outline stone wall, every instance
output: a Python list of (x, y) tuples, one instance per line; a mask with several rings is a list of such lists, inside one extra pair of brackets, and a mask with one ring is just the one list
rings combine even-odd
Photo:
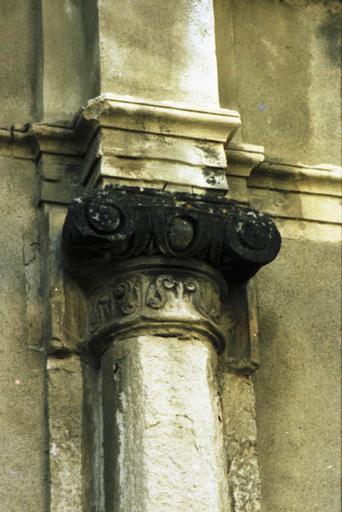
[[(276, 221), (284, 240), (279, 258), (254, 278), (248, 290), (239, 290), (229, 303), (233, 328), (216, 377), (203, 362), (196, 377), (205, 391), (204, 366), (210, 378), (211, 398), (205, 402), (207, 408), (220, 397), (217, 433), (223, 429), (225, 482), (220, 481), (221, 502), (233, 512), (340, 512), (340, 324), (341, 282), (340, 276), (341, 178), (337, 166), (341, 164), (340, 81), (338, 29), (342, 6), (333, 0), (215, 0), (215, 13), (210, 0), (171, 2), (161, 8), (159, 2), (17, 0), (16, 5), (0, 0), (1, 39), (0, 70), (0, 178), (1, 287), (0, 384), (0, 501), (5, 510), (35, 512), (106, 512), (103, 477), (102, 383), (99, 369), (79, 349), (87, 313), (82, 294), (61, 272), (60, 237), (68, 204), (84, 189), (120, 182), (174, 191), (226, 193), (224, 144), (226, 138), (228, 197), (266, 212)], [(164, 410), (161, 402), (157, 412), (165, 419), (174, 409), (179, 417), (172, 425), (177, 443), (185, 445), (173, 467), (192, 467), (186, 453), (186, 439), (194, 439), (195, 425), (178, 411), (179, 403)], [(159, 474), (152, 471), (151, 494), (164, 486), (166, 494), (185, 485), (190, 474), (171, 485), (169, 474), (157, 485)], [(191, 387), (178, 364), (189, 365), (188, 358), (178, 347), (169, 359), (175, 375)], [(173, 386), (171, 374), (163, 387), (191, 410), (196, 399), (185, 401), (182, 385)], [(160, 509), (160, 495), (152, 512), (170, 510), (185, 512), (181, 495)], [(90, 98), (106, 93), (124, 96), (128, 103), (110, 96), (92, 103), (75, 123), (74, 117)], [(161, 425), (149, 432), (152, 454), (158, 461), (153, 435), (160, 430), (160, 444), (169, 434)], [(161, 372), (153, 366), (150, 400), (153, 408)], [(157, 366), (160, 349), (168, 344), (163, 337), (153, 358)], [(242, 128), (238, 112), (214, 110), (220, 106), (241, 112)], [(214, 13), (218, 74), (216, 69), (214, 39)], [(195, 498), (206, 507), (200, 491)], [(209, 441), (202, 435), (204, 454)], [(143, 483), (146, 475), (141, 470), (139, 477)], [(196, 441), (190, 451), (197, 454)]]

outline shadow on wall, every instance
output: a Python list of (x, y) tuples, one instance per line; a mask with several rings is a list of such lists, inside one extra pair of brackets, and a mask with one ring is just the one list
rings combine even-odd
[[(342, 12), (329, 12), (326, 17), (322, 22), (317, 31), (317, 35), (325, 40), (326, 49), (326, 53), (332, 64), (337, 66), (341, 66), (342, 42)], [(340, 4), (340, 9), (342, 9), (342, 5)]]

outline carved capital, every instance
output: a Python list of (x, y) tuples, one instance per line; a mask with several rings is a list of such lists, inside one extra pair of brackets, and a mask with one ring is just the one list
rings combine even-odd
[(165, 337), (186, 336), (186, 331), (206, 336), (213, 342), (219, 352), (223, 351), (225, 339), (222, 322), (222, 302), (226, 293), (226, 284), (220, 275), (205, 265), (188, 265), (176, 260), (170, 261), (153, 257), (149, 259), (139, 259), (118, 265), (114, 274), (111, 278), (91, 287), (87, 291), (89, 308), (88, 319), (89, 340), (96, 352), (101, 352), (106, 348), (107, 339), (125, 337), (148, 332)]
[(77, 198), (70, 205), (63, 232), (63, 249), (67, 266), (71, 272), (80, 276), (88, 276), (103, 272), (105, 268), (113, 267), (116, 262), (144, 256), (154, 255), (170, 259), (191, 260), (203, 262), (217, 269), (231, 285), (248, 280), (259, 268), (275, 258), (280, 248), (280, 235), (274, 223), (266, 216), (255, 210), (240, 206), (236, 203), (219, 196), (178, 193), (168, 193), (156, 190), (117, 186), (95, 191)]
[(280, 236), (273, 222), (261, 213), (241, 206), (224, 198), (180, 193), (172, 194), (149, 189), (128, 188), (117, 186), (95, 191), (75, 199), (69, 208), (63, 231), (63, 252), (67, 269), (78, 279), (87, 296), (89, 308), (88, 317), (88, 334), (90, 342), (97, 351), (102, 352), (107, 344), (106, 340), (148, 331), (163, 336), (183, 336), (186, 331), (201, 334), (212, 340), (218, 351), (223, 351), (225, 336), (221, 308), (229, 287), (246, 281), (263, 265), (274, 259), (280, 249)]

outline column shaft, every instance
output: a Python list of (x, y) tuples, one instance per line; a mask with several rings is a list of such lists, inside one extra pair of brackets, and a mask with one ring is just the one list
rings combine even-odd
[(215, 378), (217, 355), (211, 343), (204, 339), (196, 338), (187, 334), (168, 337), (166, 328), (163, 336), (143, 335), (113, 342), (103, 357), (103, 387), (104, 405), (106, 489), (107, 493), (106, 512), (120, 511), (125, 512), (141, 511), (152, 512), (183, 512), (193, 510), (197, 512), (229, 512), (228, 495), (225, 473), (221, 414)]

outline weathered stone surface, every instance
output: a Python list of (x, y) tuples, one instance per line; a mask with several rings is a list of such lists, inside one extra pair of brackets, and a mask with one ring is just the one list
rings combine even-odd
[(263, 161), (262, 154), (255, 146), (231, 143), (226, 151), (228, 163), (226, 174), (229, 182), (230, 197), (240, 203), (246, 203), (255, 208), (260, 209), (275, 219), (282, 235), (288, 238), (306, 239), (328, 241), (341, 241), (341, 230), (340, 226), (342, 217), (341, 192), (342, 167), (336, 165), (326, 164), (309, 165), (269, 158)]
[(226, 147), (227, 165), (226, 174), (229, 185), (229, 197), (241, 203), (249, 203), (249, 192), (247, 188), (248, 180), (252, 170), (259, 164), (264, 161), (265, 157), (263, 146), (259, 146), (248, 144), (237, 144), (234, 140)]
[(342, 11), (340, 2), (335, 0), (319, 1), (311, 0), (285, 1), (263, 0), (219, 0), (215, 2), (218, 25), (218, 61), (221, 105), (231, 108), (239, 108), (243, 121), (241, 136), (244, 142), (264, 145), (267, 155), (293, 162), (303, 162), (309, 165), (324, 162), (341, 166), (341, 108), (340, 93), (341, 71), (340, 63), (341, 43), (340, 28)]
[(25, 123), (40, 120), (42, 109), (42, 75), (41, 71), (42, 49), (40, 17), (41, 13), (41, 2), (37, 0), (18, 0), (15, 7), (7, 2), (1, 2), (0, 9), (0, 17), (2, 29), (0, 39), (1, 43), (0, 62), (0, 94), (2, 105), (0, 116), (0, 126), (11, 126), (17, 123)]
[(263, 499), (263, 512), (339, 512), (341, 503), (340, 488), (341, 455), (340, 432), (341, 408), (341, 347), (340, 343), (341, 317), (341, 280), (340, 276), (341, 252), (339, 244), (285, 239), (281, 256), (266, 272), (261, 271), (257, 279), (258, 284), (261, 367), (255, 375), (256, 403), (258, 434), (258, 447)]
[[(244, 208), (227, 199), (122, 187), (109, 187), (75, 199), (69, 209), (63, 232), (63, 252), (66, 268), (76, 277), (86, 296), (89, 305), (87, 342), (91, 352), (103, 358), (103, 398), (105, 499), (108, 510), (132, 511), (138, 507), (146, 511), (182, 511), (194, 506), (196, 510), (223, 512), (229, 509), (228, 481), (223, 449), (222, 422), (216, 382), (216, 355), (201, 354), (211, 340), (221, 353), (225, 337), (221, 327), (223, 301), (228, 283), (244, 281), (256, 272), (260, 266), (272, 260), (280, 249), (280, 236), (274, 225), (259, 212)], [(241, 440), (243, 454), (231, 454), (229, 478), (234, 482), (233, 502), (241, 511), (246, 504), (251, 512), (259, 505), (258, 479), (253, 445), (247, 454), (251, 440)], [(178, 430), (180, 418), (189, 421), (184, 438)], [(255, 489), (248, 493), (248, 479), (253, 481)], [(196, 440), (189, 444), (188, 430)], [(206, 410), (205, 435), (202, 422)], [(201, 409), (201, 422), (197, 417), (199, 405)], [(244, 470), (248, 476), (237, 477)], [(194, 353), (190, 359), (189, 346)], [(222, 277), (213, 267), (221, 271)]]
[(140, 510), (147, 512), (181, 512), (193, 510), (200, 512), (229, 512), (228, 494), (223, 453), (222, 418), (216, 384), (216, 354), (210, 343), (191, 334), (166, 337), (166, 330), (163, 336), (140, 336), (116, 341), (104, 356), (103, 392), (104, 396), (105, 455), (107, 507), (109, 511), (119, 510), (125, 512)]
[(0, 157), (1, 186), (0, 191), (0, 236), (1, 242), (0, 265), (0, 314), (1, 332), (0, 355), (0, 460), (0, 509), (12, 512), (22, 512), (23, 506), (27, 512), (43, 511), (46, 505), (47, 483), (46, 465), (47, 467), (44, 412), (45, 370), (45, 357), (42, 348), (42, 332), (39, 323), (40, 308), (35, 311), (37, 317), (33, 319), (35, 303), (39, 300), (39, 255), (36, 250), (38, 241), (37, 221), (32, 199), (36, 189), (34, 164), (30, 162)]
[(98, 27), (97, 2), (92, 0), (64, 0), (60, 2), (56, 2), (49, 0), (42, 0), (42, 31), (44, 44), (42, 54), (44, 77), (42, 102), (44, 102), (44, 120), (62, 122), (70, 121), (82, 105), (99, 93), (99, 67), (98, 50), (99, 42)]
[(100, 0), (99, 6), (100, 57), (101, 65), (101, 91), (165, 102), (174, 102), (205, 107), (218, 106), (218, 96), (213, 9), (212, 0), (178, 0), (176, 4), (169, 2), (161, 3), (157, 0), (141, 0), (137, 3), (131, 0)]
[[(223, 147), (225, 130), (215, 131), (204, 115), (198, 130), (198, 116), (192, 108), (170, 136), (170, 124), (131, 116), (131, 132), (124, 135), (113, 126), (103, 128), (102, 147), (95, 138), (81, 169), (79, 165), (92, 135), (50, 125), (14, 127), (14, 123), (41, 120), (44, 99), (44, 113), (52, 123), (69, 119), (88, 98), (107, 91), (172, 104), (196, 105), (204, 110), (218, 105), (211, 1), (172, 2), (88, 0), (17, 0), (15, 4), (2, 0), (0, 10), (1, 25), (0, 86), (1, 105), (0, 122), (9, 128), (0, 130), (0, 153), (11, 158), (1, 161), (1, 342), (0, 403), (1, 463), (0, 508), (10, 512), (40, 512), (46, 509), (45, 495), (48, 475), (45, 457), (46, 437), (44, 430), (44, 356), (42, 350), (38, 237), (34, 208), (38, 195), (34, 177), (33, 160), (41, 156), (42, 201), (67, 205), (79, 185), (91, 187), (119, 179), (131, 184), (185, 191), (226, 190)], [(271, 178), (255, 174), (250, 182), (258, 192), (249, 196), (255, 204), (282, 218), (276, 221), (285, 237), (293, 239), (290, 252), (259, 279), (262, 368), (257, 382), (261, 464), (265, 512), (336, 512), (340, 504), (336, 439), (340, 436), (336, 411), (340, 403), (332, 391), (339, 385), (337, 362), (340, 354), (330, 336), (340, 336), (334, 322), (339, 316), (337, 278), (340, 268), (330, 242), (341, 237), (337, 194), (328, 169), (320, 168), (323, 186), (312, 188), (314, 168), (304, 177), (300, 161), (311, 165), (321, 162), (340, 163), (340, 87), (338, 17), (340, 2), (301, 0), (214, 0), (219, 7), (216, 26), (222, 34), (218, 47), (221, 104), (242, 110), (244, 125), (240, 140), (265, 145), (268, 154), (296, 162), (279, 178), (279, 167), (270, 166)], [(51, 258), (43, 258), (49, 284), (43, 297), (48, 309), (51, 291), (53, 348), (59, 353), (77, 351), (77, 329), (85, 317), (78, 296), (62, 283), (58, 248), (63, 213), (51, 214)], [(96, 414), (96, 376), (88, 375), (86, 414), (88, 421), (84, 444), (88, 449), (82, 468), (87, 487), (80, 509), (103, 507), (99, 482), (100, 468), (88, 452), (100, 452), (101, 437), (93, 438), (93, 425), (102, 425)], [(230, 375), (228, 397), (247, 401), (231, 437), (237, 460), (255, 460), (252, 444), (245, 453), (239, 432), (253, 439), (253, 427), (247, 428), (252, 412), (249, 387), (245, 378)], [(80, 395), (79, 366), (69, 389), (56, 379), (55, 412), (62, 405), (57, 398), (66, 396), (66, 408), (79, 428), (79, 403), (68, 401)], [(248, 198), (244, 177), (233, 175), (231, 185), (232, 198), (246, 202)], [(233, 464), (236, 502), (245, 499), (245, 480), (238, 470)], [(182, 236), (174, 236), (181, 226), (170, 224), (170, 243), (178, 251), (190, 233), (181, 229)], [(235, 173), (248, 173), (251, 165), (237, 161), (241, 155), (228, 150)], [(185, 418), (175, 420), (176, 432), (186, 430), (182, 424), (191, 423)], [(75, 452), (71, 449), (65, 467), (74, 467)], [(146, 125), (150, 131), (157, 128), (157, 134), (141, 133)], [(151, 481), (157, 481), (156, 468), (151, 468)], [(192, 447), (191, 432), (183, 443)], [(316, 243), (303, 242), (303, 237), (321, 241)], [(66, 372), (66, 383), (75, 374)], [(172, 473), (166, 473), (165, 482), (170, 482)], [(51, 335), (46, 323), (44, 337)], [(240, 124), (237, 115), (232, 130)], [(213, 141), (214, 131), (222, 139)], [(335, 277), (326, 279), (332, 268)], [(56, 493), (62, 489), (56, 479)], [(263, 156), (256, 150), (256, 160)]]
[(255, 282), (252, 278), (249, 282), (241, 286), (231, 288), (223, 308), (223, 322), (225, 326), (227, 345), (225, 350), (220, 360), (220, 364), (222, 371), (235, 371), (242, 375), (249, 375), (258, 369), (260, 363), (259, 352), (258, 327), (257, 299)]
[[(240, 283), (248, 279), (257, 272), (259, 268), (273, 260), (279, 251), (281, 240), (276, 227), (270, 219), (258, 211), (241, 207), (235, 202), (215, 196), (206, 196), (191, 194), (162, 192), (153, 190), (123, 187), (108, 187), (104, 189), (78, 197), (70, 204), (63, 231), (63, 249), (66, 267), (74, 274), (88, 276), (111, 266), (115, 261), (126, 260), (140, 256), (155, 255), (170, 259), (195, 260), (203, 261), (218, 269), (229, 283)], [(193, 225), (193, 238), (184, 249), (178, 250), (172, 246), (173, 233), (171, 240), (169, 235), (176, 218), (180, 218)], [(177, 236), (182, 237), (181, 230)]]
[(99, 153), (101, 157), (97, 167), (98, 179), (121, 183), (127, 180), (143, 181), (163, 185), (168, 183), (200, 187), (204, 189), (225, 191), (228, 189), (224, 171), (226, 164), (224, 144), (231, 139), (241, 122), (238, 112), (227, 109), (215, 108), (211, 109), (181, 106), (174, 102), (170, 103), (151, 101), (149, 102), (139, 97), (128, 98), (107, 93), (92, 99), (82, 111), (78, 119), (81, 126), (85, 124), (98, 128)]
[[(65, 262), (83, 289), (89, 305), (88, 340), (90, 351), (101, 357), (104, 365), (103, 392), (105, 479), (106, 507), (127, 512), (139, 506), (148, 511), (186, 510), (192, 504), (196, 509), (217, 512), (228, 510), (229, 504), (227, 472), (224, 461), (222, 423), (215, 378), (216, 366), (207, 361), (196, 372), (196, 353), (211, 341), (222, 351), (225, 336), (221, 328), (222, 302), (226, 294), (226, 282), (217, 272), (197, 259), (216, 265), (229, 281), (235, 261), (246, 280), (253, 268), (255, 272), (263, 259), (271, 258), (267, 251), (271, 245), (272, 259), (279, 249), (280, 239), (275, 227), (259, 213), (244, 209), (224, 199), (183, 194), (169, 194), (147, 190), (111, 187), (76, 199), (70, 208), (66, 219), (63, 236)], [(243, 454), (232, 455), (230, 476), (235, 485), (233, 496), (237, 507), (258, 503), (254, 448), (246, 455), (247, 447), (243, 445)], [(175, 416), (190, 420), (196, 449), (160, 419), (160, 398), (165, 395), (165, 413), (172, 416), (174, 404), (179, 402)], [(208, 409), (205, 438), (200, 423), (196, 425), (192, 411), (201, 403), (202, 410)], [(256, 490), (248, 495), (246, 481), (249, 477), (237, 479), (241, 464), (255, 481)], [(197, 432), (207, 456), (205, 461), (197, 442)], [(195, 354), (190, 361), (187, 351), (190, 342)], [(180, 354), (182, 349), (188, 369), (188, 375)], [(146, 423), (153, 428), (152, 442)], [(189, 402), (184, 402), (184, 388), (188, 394)], [(201, 389), (201, 402), (195, 397)], [(150, 408), (154, 417), (148, 418)], [(124, 369), (120, 377), (120, 364)]]
[(49, 358), (47, 371), (48, 375), (49, 432), (50, 470), (51, 489), (50, 504), (50, 512), (83, 512), (82, 503), (82, 389), (82, 378), (80, 362), (77, 356), (62, 359), (54, 358)]
[(221, 397), (224, 422), (225, 444), (227, 459), (227, 473), (233, 512), (259, 512), (261, 505), (260, 480), (257, 455), (256, 442), (257, 432), (256, 427), (253, 384), (250, 377), (225, 371), (221, 377)]
[(202, 334), (212, 341), (218, 352), (222, 352), (225, 345), (225, 336), (222, 318), (222, 302), (227, 294), (227, 287), (222, 277), (208, 266), (189, 264), (180, 261), (171, 263), (155, 258), (137, 259), (116, 268), (112, 275), (98, 281), (94, 286), (87, 289), (86, 294), (88, 305), (88, 331), (87, 340), (91, 345), (91, 350), (98, 354), (104, 351), (114, 335), (116, 340), (127, 336), (127, 332), (144, 334), (151, 332), (169, 335), (172, 332), (183, 332)]
[(104, 481), (103, 458), (104, 449), (103, 436), (102, 386), (100, 370), (92, 359), (83, 358), (82, 365), (83, 390), (82, 403), (83, 418), (82, 425), (82, 484), (83, 488), (82, 499), (82, 512), (105, 512), (104, 495)]

